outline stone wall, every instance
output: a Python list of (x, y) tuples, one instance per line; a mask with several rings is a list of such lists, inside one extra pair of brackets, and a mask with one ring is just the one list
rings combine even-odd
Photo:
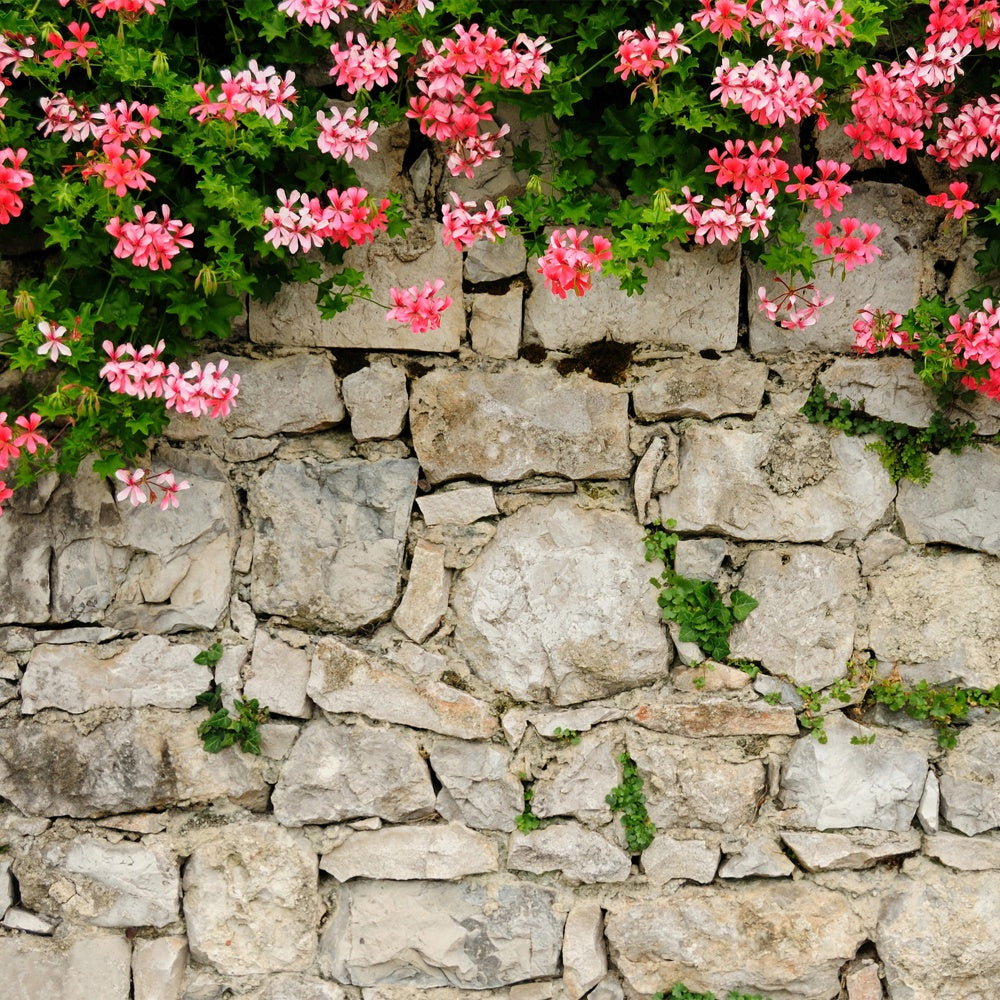
[[(454, 1000), (621, 1000), (684, 984), (698, 990), (759, 992), (776, 1000), (994, 1000), (1000, 975), (1000, 728), (980, 713), (946, 753), (927, 724), (829, 702), (825, 744), (798, 727), (794, 686), (829, 687), (860, 657), (907, 679), (990, 687), (1000, 683), (1000, 448), (935, 457), (930, 486), (893, 485), (864, 441), (809, 425), (798, 412), (816, 379), (878, 414), (921, 427), (931, 403), (905, 360), (851, 357), (850, 313), (870, 301), (899, 309), (968, 272), (965, 247), (949, 243), (915, 193), (891, 185), (860, 183), (851, 212), (882, 224), (884, 256), (840, 285), (836, 310), (807, 334), (782, 332), (753, 314), (734, 248), (679, 250), (652, 274), (646, 296), (630, 299), (602, 280), (581, 300), (551, 298), (517, 240), (454, 255), (427, 221), (403, 243), (353, 252), (382, 285), (442, 275), (455, 302), (440, 330), (420, 337), (390, 327), (374, 307), (321, 322), (301, 288), (249, 309), (247, 326), (225, 349), (242, 375), (240, 406), (219, 427), (177, 417), (154, 457), (192, 481), (179, 510), (130, 509), (94, 476), (40, 482), (0, 518), (0, 964), (7, 996), (22, 999)], [(659, 620), (642, 530), (657, 517), (677, 520), (679, 571), (750, 592), (761, 604), (732, 635), (733, 654), (762, 664), (758, 678), (722, 664), (709, 668)], [(239, 694), (271, 706), (260, 757), (201, 749), (195, 700), (215, 676), (228, 704)], [(657, 836), (634, 856), (605, 798), (621, 780), (623, 752), (637, 763)], [(214, 670), (192, 658), (218, 638), (226, 651)], [(982, 433), (1000, 431), (1000, 411), (977, 405)], [(518, 830), (527, 784), (538, 828)], [(494, 196), (510, 179), (499, 173), (484, 190)]]

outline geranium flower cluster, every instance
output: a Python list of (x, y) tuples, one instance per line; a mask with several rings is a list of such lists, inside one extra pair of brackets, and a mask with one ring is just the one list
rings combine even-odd
[(756, 0), (743, 3), (732, 0), (700, 0), (701, 9), (693, 15), (693, 20), (703, 28), (726, 39), (739, 35), (746, 36), (752, 27), (768, 44), (787, 52), (816, 53), (840, 43), (848, 46), (852, 38), (850, 27), (854, 19), (844, 8), (842, 0), (835, 0), (831, 5), (823, 0), (761, 0), (760, 8), (755, 10)]
[(823, 296), (811, 281), (798, 286), (786, 281), (776, 274), (772, 279), (784, 289), (774, 298), (768, 297), (766, 287), (758, 288), (759, 308), (772, 322), (778, 322), (781, 327), (787, 329), (804, 329), (815, 324), (818, 317), (819, 310), (833, 301), (833, 295)]
[[(796, 123), (821, 111), (823, 103), (817, 96), (822, 86), (822, 77), (811, 79), (803, 72), (791, 72), (790, 64), (787, 60), (778, 65), (771, 56), (750, 66), (739, 62), (733, 67), (725, 56), (714, 74), (715, 88), (709, 93), (712, 98), (718, 98), (723, 107), (737, 103), (757, 124), (784, 126), (786, 119)], [(819, 114), (817, 128), (825, 128), (827, 124), (826, 116)]]
[(864, 309), (858, 311), (857, 318), (851, 327), (855, 333), (855, 342), (852, 348), (859, 354), (872, 354), (894, 347), (909, 351), (919, 346), (901, 326), (904, 318), (902, 314), (892, 310), (873, 309), (869, 303)]
[(120, 501), (128, 499), (133, 507), (139, 506), (145, 503), (155, 503), (159, 501), (161, 511), (170, 507), (178, 508), (178, 492), (190, 488), (188, 480), (176, 481), (171, 469), (153, 474), (150, 468), (140, 468), (134, 470), (122, 469), (115, 473), (117, 479), (124, 485), (116, 494), (116, 500)]
[(387, 229), (387, 210), (390, 204), (390, 199), (382, 199), (377, 205), (364, 188), (352, 187), (340, 192), (333, 188), (327, 191), (328, 205), (323, 206), (318, 198), (296, 191), (287, 194), (280, 188), (277, 193), (280, 204), (278, 209), (266, 208), (262, 221), (271, 227), (263, 239), (276, 248), (285, 247), (292, 253), (305, 252), (329, 240), (346, 248), (353, 244), (360, 245), (371, 241), (376, 231)]
[(50, 32), (47, 37), (48, 43), (54, 47), (43, 52), (43, 57), (50, 60), (57, 69), (67, 62), (77, 61), (84, 62), (88, 60), (92, 49), (95, 53), (98, 49), (97, 43), (85, 38), (90, 29), (89, 22), (82, 25), (75, 21), (71, 21), (67, 26), (67, 32), (72, 36), (70, 40), (64, 40), (57, 30)]
[(260, 67), (255, 60), (251, 60), (247, 68), (234, 74), (228, 69), (221, 71), (220, 100), (215, 100), (214, 88), (200, 81), (192, 87), (201, 101), (188, 111), (200, 122), (213, 119), (231, 122), (239, 115), (253, 112), (277, 125), (293, 117), (289, 105), (296, 103), (297, 93), (293, 83), (296, 74), (289, 70), (282, 77), (273, 66)]
[(816, 235), (813, 241), (814, 246), (820, 247), (823, 253), (833, 258), (834, 264), (842, 264), (846, 273), (852, 271), (855, 267), (869, 263), (877, 256), (881, 256), (881, 249), (872, 243), (873, 239), (882, 231), (877, 224), (862, 223), (856, 218), (846, 217), (839, 220), (842, 233), (833, 233), (831, 221), (817, 222), (814, 227)]
[(12, 219), (20, 215), (23, 209), (23, 202), (19, 192), (34, 184), (34, 176), (21, 166), (27, 157), (27, 150), (23, 148), (15, 150), (11, 147), (0, 149), (0, 224), (6, 224)]
[(411, 329), (416, 334), (440, 328), (441, 313), (451, 305), (453, 300), (449, 295), (439, 295), (444, 286), (443, 280), (439, 278), (433, 281), (427, 280), (421, 290), (416, 285), (407, 289), (391, 288), (390, 295), (393, 305), (386, 315), (387, 319), (410, 325)]
[[(117, 13), (124, 19), (134, 21), (144, 13), (150, 15), (154, 14), (158, 7), (164, 7), (166, 0), (97, 0), (90, 5), (90, 13), (99, 18), (103, 18), (106, 13)], [(72, 0), (58, 0), (61, 7), (66, 7)]]
[(317, 122), (320, 128), (317, 144), (319, 149), (335, 158), (344, 158), (347, 163), (354, 157), (367, 161), (370, 151), (376, 151), (378, 146), (370, 139), (379, 126), (374, 120), (365, 124), (369, 108), (363, 108), (359, 113), (356, 108), (351, 107), (342, 112), (337, 107), (332, 107), (328, 114), (322, 110), (317, 113)]
[(482, 237), (493, 242), (506, 236), (505, 220), (513, 211), (511, 207), (506, 205), (497, 209), (492, 202), (487, 201), (483, 210), (475, 212), (476, 202), (463, 202), (455, 192), (449, 192), (455, 206), (442, 204), (443, 230), (442, 240), (445, 246), (453, 245), (459, 251), (466, 250)]
[(37, 355), (48, 355), (51, 362), (57, 362), (60, 356), (71, 357), (71, 349), (63, 340), (67, 332), (66, 328), (58, 324), (54, 325), (44, 320), (38, 323), (37, 327), (43, 336), (43, 341), (36, 350)]
[(619, 63), (614, 70), (626, 82), (633, 73), (647, 81), (665, 68), (668, 62), (675, 66), (681, 55), (691, 52), (689, 47), (681, 43), (683, 24), (678, 22), (670, 31), (656, 29), (655, 25), (647, 26), (644, 31), (626, 30), (618, 33), (619, 47), (617, 52)]
[(347, 31), (345, 39), (346, 45), (342, 48), (339, 42), (332, 45), (330, 49), (334, 62), (330, 72), (338, 86), (346, 86), (350, 95), (362, 90), (371, 90), (376, 86), (386, 87), (389, 82), (398, 82), (397, 72), (400, 55), (395, 46), (395, 38), (390, 38), (387, 42), (377, 41), (369, 44), (364, 34)]
[(959, 367), (964, 367), (970, 362), (986, 366), (986, 376), (966, 375), (962, 380), (963, 385), (981, 392), (994, 399), (1000, 400), (1000, 303), (995, 308), (991, 299), (985, 299), (980, 309), (974, 311), (963, 321), (958, 313), (948, 318), (952, 331), (944, 338), (952, 347), (959, 359)]
[(163, 205), (160, 220), (153, 211), (145, 213), (141, 205), (135, 205), (134, 211), (138, 221), (122, 223), (118, 216), (113, 217), (106, 226), (106, 230), (117, 242), (113, 252), (116, 257), (122, 259), (130, 257), (133, 265), (156, 271), (161, 267), (165, 270), (170, 269), (172, 259), (184, 248), (191, 248), (194, 242), (185, 238), (193, 232), (193, 226), (169, 217), (169, 206)]
[(600, 271), (603, 262), (612, 258), (610, 240), (600, 235), (594, 235), (590, 249), (584, 246), (589, 231), (583, 230), (578, 233), (575, 228), (568, 228), (564, 234), (557, 229), (551, 234), (547, 251), (539, 260), (538, 272), (544, 276), (546, 284), (553, 293), (564, 299), (571, 290), (579, 297), (591, 288), (593, 275)]
[[(11, 461), (18, 459), (22, 448), (32, 455), (36, 454), (38, 448), (47, 449), (50, 442), (37, 430), (42, 418), (36, 411), (27, 416), (18, 416), (15, 420), (13, 428), (7, 423), (7, 412), (0, 412), (0, 470), (6, 469)], [(15, 427), (22, 429), (20, 434), (15, 433)]]
[(979, 206), (976, 203), (966, 198), (969, 188), (968, 183), (955, 181), (949, 184), (947, 191), (925, 197), (926, 203), (931, 206), (944, 208), (949, 215), (956, 220), (959, 220)]
[[(310, 26), (318, 24), (325, 28), (347, 19), (349, 15), (358, 11), (358, 6), (350, 0), (281, 0), (277, 9), (300, 22)], [(366, 6), (363, 12), (364, 17), (374, 23), (382, 16), (392, 16), (415, 6), (421, 16), (434, 8), (434, 0), (398, 0), (390, 2), (388, 9), (385, 0), (377, 0)]]

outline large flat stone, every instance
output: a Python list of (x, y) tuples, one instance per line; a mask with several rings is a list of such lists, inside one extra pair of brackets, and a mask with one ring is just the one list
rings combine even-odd
[(589, 732), (581, 735), (579, 744), (563, 748), (542, 768), (534, 772), (532, 811), (540, 817), (571, 816), (591, 826), (602, 826), (612, 821), (612, 814), (606, 800), (607, 792), (621, 781), (617, 747), (600, 732)]
[(5, 991), (12, 1000), (75, 1000), (127, 1000), (131, 995), (130, 946), (124, 935), (82, 935), (59, 941), (28, 934), (0, 938), (0, 963), (5, 983)]
[(919, 851), (921, 846), (921, 834), (915, 830), (907, 830), (900, 834), (869, 830), (858, 830), (849, 835), (803, 831), (783, 831), (781, 837), (787, 847), (793, 851), (800, 865), (810, 872), (844, 869), (860, 869), (869, 868), (884, 860)]
[(445, 819), (462, 822), (471, 828), (509, 832), (515, 829), (517, 815), (523, 811), (523, 788), (515, 772), (511, 755), (495, 744), (455, 739), (435, 739), (430, 751), (430, 766), (442, 787), (437, 797), (436, 810)]
[(698, 831), (699, 836), (683, 839), (658, 832), (650, 846), (642, 852), (642, 869), (648, 881), (655, 885), (663, 885), (672, 880), (687, 880), (703, 884), (712, 882), (719, 867), (721, 852), (718, 844), (705, 842), (702, 831)]
[(849, 400), (853, 406), (873, 416), (915, 427), (927, 427), (936, 408), (934, 398), (930, 390), (919, 378), (909, 357), (838, 358), (819, 376), (819, 383), (842, 400)]
[(941, 831), (924, 837), (923, 848), (925, 854), (951, 868), (962, 871), (1000, 870), (1000, 839), (995, 836), (981, 836), (973, 837)]
[(508, 848), (507, 868), (511, 870), (539, 873), (556, 872), (569, 881), (582, 883), (623, 882), (629, 877), (632, 861), (628, 854), (597, 831), (589, 830), (574, 822), (561, 822), (526, 833), (515, 832), (511, 836)]
[(562, 377), (550, 369), (524, 365), (498, 373), (436, 370), (414, 382), (410, 402), (410, 422), (415, 450), (429, 482), (472, 476), (496, 483), (518, 480), (537, 474), (561, 475), (573, 479), (620, 479), (630, 475), (633, 459), (628, 447), (628, 395), (623, 390), (579, 376)]
[(697, 357), (667, 360), (659, 363), (654, 369), (642, 371), (632, 389), (633, 403), (637, 419), (647, 422), (688, 417), (699, 417), (712, 420), (727, 414), (755, 414), (760, 407), (768, 375), (767, 365), (750, 361), (738, 354), (715, 360), (708, 360)]
[(380, 984), (405, 983), (424, 988), (453, 985), (469, 990), (481, 990), (557, 975), (565, 914), (557, 908), (554, 893), (539, 886), (498, 881), (458, 884), (434, 882), (384, 882), (360, 880), (347, 883), (338, 892), (336, 912), (320, 938), (321, 966), (337, 982), (365, 987)]
[(970, 836), (1000, 827), (1000, 733), (989, 726), (976, 727), (963, 733), (957, 747), (950, 752), (941, 764), (940, 781), (941, 810), (944, 820), (955, 828)]
[(502, 521), (493, 540), (452, 586), (452, 603), (457, 616), (456, 645), (479, 678), (517, 699), (567, 705), (608, 695), (664, 676), (671, 658), (671, 645), (659, 620), (649, 582), (650, 566), (643, 558), (642, 531), (633, 518), (622, 513), (579, 509), (571, 499), (558, 499), (545, 506), (528, 506)]
[(789, 706), (753, 702), (745, 703), (726, 698), (707, 698), (689, 703), (671, 701), (643, 702), (631, 713), (630, 718), (639, 725), (654, 731), (693, 737), (738, 735), (797, 735), (798, 727), (794, 710)]
[(298, 461), (278, 463), (262, 475), (253, 488), (250, 501), (255, 528), (251, 600), (257, 612), (283, 615), (306, 623), (327, 625), (351, 631), (387, 615), (396, 603), (406, 531), (416, 489), (418, 467), (416, 461), (388, 459), (379, 461)]

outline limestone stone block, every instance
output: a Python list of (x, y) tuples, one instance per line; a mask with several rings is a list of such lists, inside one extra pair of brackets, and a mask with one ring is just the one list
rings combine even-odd
[[(285, 285), (270, 303), (250, 302), (249, 325), (251, 341), (262, 344), (418, 351), (443, 353), (456, 351), (465, 333), (465, 319), (462, 307), (462, 257), (442, 244), (440, 224), (426, 222), (412, 226), (405, 237), (389, 239), (382, 235), (369, 245), (352, 247), (345, 253), (343, 266), (363, 271), (375, 302), (355, 301), (348, 310), (323, 321), (315, 304), (315, 290), (309, 283)], [(404, 325), (386, 319), (386, 309), (374, 302), (389, 303), (389, 287), (423, 286), (429, 274), (444, 280), (442, 294), (453, 298), (453, 304), (441, 314), (441, 327), (418, 335)]]
[(557, 737), (556, 730), (571, 731), (582, 733), (590, 730), (599, 724), (624, 718), (625, 714), (623, 710), (613, 705), (594, 703), (575, 708), (561, 709), (552, 709), (528, 712), (526, 718), (543, 737), (552, 738)]
[(260, 762), (234, 747), (213, 755), (205, 753), (196, 728), (208, 712), (180, 713), (144, 708), (120, 717), (85, 717), (86, 729), (82, 732), (73, 721), (55, 718), (39, 723), (36, 719), (0, 720), (0, 792), (28, 816), (98, 817), (227, 799), (245, 808), (261, 810), (266, 807), (269, 789), (261, 773)]
[(613, 975), (608, 975), (598, 984), (592, 989), (589, 995), (592, 1000), (623, 1000), (624, 996), (624, 991), (617, 977)]
[(158, 938), (136, 940), (133, 945), (132, 960), (133, 1000), (180, 1000), (183, 994), (185, 973), (189, 952), (186, 938), (182, 936), (167, 936)]
[(633, 495), (638, 519), (641, 524), (646, 525), (657, 518), (657, 504), (652, 502), (654, 486), (657, 474), (666, 453), (666, 446), (663, 437), (654, 437), (637, 465), (633, 481)]
[(946, 452), (929, 457), (932, 480), (925, 488), (904, 479), (900, 484), (897, 508), (907, 539), (912, 543), (946, 543), (995, 555), (1000, 553), (1000, 448), (984, 445), (980, 451), (966, 450), (961, 456)]
[(255, 636), (253, 651), (243, 689), (244, 698), (256, 698), (262, 706), (267, 706), (271, 714), (299, 718), (310, 718), (311, 707), (306, 691), (311, 669), (310, 655), (306, 649), (297, 648), (279, 638), (272, 636), (262, 629), (258, 629)]
[(684, 982), (690, 990), (711, 991), (723, 997), (731, 990), (757, 993), (782, 1000), (807, 1000), (838, 995), (840, 969), (866, 938), (869, 931), (844, 896), (804, 881), (750, 881), (708, 893), (703, 888), (681, 888), (666, 905), (659, 899), (635, 901), (624, 898), (610, 902), (606, 925), (610, 957), (630, 988), (640, 994), (652, 994), (665, 983)]
[(739, 255), (728, 248), (706, 247), (673, 250), (668, 261), (659, 261), (647, 270), (648, 280), (643, 295), (628, 295), (620, 289), (618, 280), (600, 272), (594, 277), (592, 288), (583, 296), (560, 299), (545, 288), (544, 277), (532, 267), (527, 268), (534, 289), (526, 302), (525, 326), (547, 350), (572, 350), (600, 340), (682, 347), (695, 351), (735, 349), (737, 340), (740, 269)]
[(416, 503), (427, 525), (431, 526), (441, 524), (468, 525), (487, 517), (493, 517), (498, 515), (493, 488), (489, 486), (474, 486), (443, 491), (416, 498)]
[(621, 882), (627, 880), (631, 867), (630, 856), (600, 833), (583, 827), (575, 822), (560, 822), (525, 833), (515, 832), (511, 834), (508, 849), (507, 867), (511, 870), (537, 873), (556, 872), (569, 881), (588, 884), (600, 882)]
[(641, 373), (632, 388), (632, 399), (637, 419), (647, 422), (688, 417), (698, 417), (710, 420), (729, 414), (754, 415), (760, 407), (768, 375), (767, 365), (751, 361), (740, 355), (730, 355), (714, 361), (695, 357), (666, 360)]
[(515, 817), (523, 811), (523, 788), (514, 771), (510, 754), (494, 744), (453, 739), (435, 739), (430, 750), (430, 766), (442, 786), (437, 798), (436, 809), (445, 819), (461, 822), (472, 828), (508, 832), (515, 830)]
[(133, 641), (98, 646), (41, 644), (32, 649), (21, 685), (21, 713), (30, 715), (44, 708), (57, 708), (77, 714), (96, 708), (115, 707), (130, 708), (148, 706), (170, 709), (188, 709), (194, 707), (196, 697), (209, 687), (213, 675), (208, 667), (194, 663), (194, 658), (201, 650), (199, 646), (188, 643), (171, 643), (163, 637), (152, 635)]
[(333, 724), (317, 718), (306, 726), (283, 765), (272, 799), (275, 818), (285, 826), (338, 822), (359, 817), (378, 816), (389, 822), (407, 822), (428, 817), (433, 813), (435, 796), (425, 762), (420, 755), (416, 735), (405, 731), (380, 729), (363, 722)]
[(394, 438), (402, 432), (408, 411), (406, 373), (389, 362), (379, 362), (348, 375), (343, 379), (342, 388), (345, 403), (351, 416), (351, 433), (359, 441)]
[(579, 509), (571, 498), (559, 498), (544, 506), (532, 505), (501, 521), (494, 539), (452, 586), (452, 603), (457, 616), (456, 644), (477, 677), (517, 699), (567, 705), (606, 696), (662, 677), (670, 663), (671, 650), (649, 591), (649, 565), (644, 561), (641, 530), (632, 517), (617, 512)]
[(571, 816), (591, 826), (603, 826), (613, 819), (605, 797), (620, 781), (620, 770), (615, 745), (598, 732), (582, 734), (579, 745), (563, 748), (545, 766), (534, 773), (532, 811), (540, 817)]
[(642, 852), (642, 869), (650, 883), (661, 886), (672, 880), (681, 879), (706, 884), (713, 880), (719, 867), (721, 852), (717, 843), (707, 843), (701, 834), (698, 838), (682, 839), (658, 832), (650, 846)]
[(516, 284), (503, 294), (473, 294), (469, 296), (471, 311), (469, 327), (473, 351), (490, 358), (505, 359), (517, 358), (521, 344), (523, 303), (523, 289)]
[(860, 580), (858, 560), (852, 555), (836, 553), (816, 546), (780, 548), (751, 552), (744, 567), (740, 589), (757, 599), (758, 605), (746, 620), (735, 625), (730, 635), (730, 645), (733, 656), (759, 662), (770, 674), (785, 676), (797, 685), (806, 685), (818, 690), (845, 676), (845, 666), (855, 649), (856, 611)]
[(326, 636), (319, 640), (313, 657), (307, 692), (314, 702), (329, 713), (355, 713), (373, 719), (468, 739), (488, 739), (497, 729), (496, 719), (489, 705), (452, 686), (428, 677), (411, 677), (401, 667), (332, 636)]
[(740, 850), (728, 855), (719, 868), (718, 873), (720, 878), (737, 879), (754, 877), (777, 878), (791, 876), (795, 869), (795, 865), (782, 851), (778, 842), (768, 836), (751, 836)]
[(922, 794), (927, 770), (927, 747), (881, 731), (875, 744), (858, 745), (850, 743), (851, 737), (867, 735), (868, 730), (835, 712), (824, 723), (829, 742), (822, 744), (809, 735), (797, 740), (782, 771), (781, 794), (784, 806), (795, 811), (784, 820), (790, 825), (823, 830), (863, 827), (900, 832), (909, 829)]
[(743, 703), (722, 696), (685, 703), (673, 701), (641, 702), (630, 715), (631, 720), (649, 730), (693, 737), (739, 735), (797, 735), (798, 729), (795, 712), (790, 706), (751, 702)]
[(8, 909), (13, 905), (14, 897), (14, 885), (11, 871), (12, 859), (8, 857), (0, 859), (0, 919), (2, 919)]
[(524, 241), (520, 234), (512, 232), (501, 240), (491, 241), (482, 239), (475, 242), (466, 253), (464, 267), (466, 280), (474, 284), (501, 280), (521, 274), (525, 269), (527, 259)]
[(44, 936), (52, 936), (59, 925), (59, 920), (43, 916), (19, 906), (10, 906), (3, 918), (2, 925), (6, 929)]
[(972, 836), (1000, 826), (1000, 733), (989, 726), (973, 727), (963, 733), (957, 748), (949, 752), (941, 763), (939, 780), (942, 816), (948, 824), (965, 834)]
[(18, 695), (18, 687), (14, 683), (0, 680), (0, 707), (7, 704), (15, 699)]
[(889, 997), (907, 1000), (936, 1000), (948, 996), (986, 1000), (994, 995), (1000, 976), (1000, 921), (997, 910), (1000, 893), (1000, 872), (952, 872), (927, 860), (908, 867), (883, 898), (874, 941), (883, 964)]
[(43, 838), (35, 842), (33, 850), (18, 861), (15, 870), (24, 905), (32, 910), (55, 917), (102, 927), (163, 927), (179, 918), (180, 875), (177, 863), (162, 851), (129, 842), (115, 844), (93, 837), (79, 836), (69, 840)]
[(414, 642), (423, 642), (438, 628), (448, 607), (451, 572), (445, 566), (445, 547), (420, 540), (415, 546), (407, 583), (402, 599), (393, 616), (393, 623)]
[[(674, 670), (671, 675), (674, 691), (687, 693), (702, 692), (738, 691), (750, 686), (751, 678), (746, 672), (735, 667), (709, 660), (697, 664), (686, 670)], [(748, 712), (746, 718), (752, 718)]]
[(259, 478), (251, 492), (250, 504), (255, 527), (251, 598), (255, 611), (345, 629), (357, 629), (387, 614), (395, 605), (406, 533), (416, 488), (418, 466), (414, 460), (387, 459), (378, 461), (289, 461), (276, 464)]
[(606, 948), (603, 935), (603, 913), (598, 902), (583, 901), (574, 905), (567, 915), (563, 938), (563, 983), (569, 1000), (579, 1000), (604, 978), (608, 970)]
[(717, 581), (723, 562), (728, 554), (728, 544), (724, 538), (696, 538), (694, 539), (679, 539), (675, 549), (675, 569), (680, 575), (693, 579), (712, 581)]
[(562, 377), (551, 369), (522, 365), (498, 373), (437, 369), (414, 382), (410, 402), (410, 423), (415, 450), (428, 481), (436, 483), (469, 475), (492, 482), (507, 482), (538, 474), (560, 475), (573, 479), (625, 478), (631, 473), (632, 457), (628, 447), (628, 397), (624, 390), (577, 375)]
[(680, 532), (719, 532), (739, 539), (801, 542), (861, 538), (882, 518), (895, 492), (877, 457), (865, 450), (865, 441), (818, 429), (811, 435), (797, 425), (782, 432), (762, 428), (750, 430), (695, 424), (685, 430), (681, 441), (679, 485), (660, 497), (661, 520), (674, 519)]
[(130, 965), (130, 944), (123, 935), (104, 935), (84, 934), (59, 941), (30, 935), (16, 935), (0, 938), (0, 963), (5, 983), (5, 991), (15, 990), (11, 996), (17, 1000), (96, 1000), (127, 1000), (131, 996)]
[(860, 965), (846, 974), (844, 982), (847, 992), (847, 1000), (882, 1000), (883, 996), (882, 984), (880, 979), (878, 965), (873, 962), (869, 962)]
[(937, 860), (951, 868), (962, 871), (1000, 870), (1000, 839), (995, 836), (979, 836), (973, 837), (941, 831), (923, 837), (923, 850), (926, 855)]
[(321, 857), (320, 867), (341, 882), (356, 878), (404, 880), (434, 879), (455, 880), (467, 875), (498, 871), (498, 851), (492, 840), (459, 824), (446, 823), (411, 827), (389, 827), (373, 831), (351, 832), (342, 843)]
[(841, 869), (863, 869), (872, 867), (882, 861), (901, 855), (912, 854), (920, 849), (921, 842), (919, 831), (907, 830), (901, 833), (895, 833), (878, 830), (857, 830), (847, 834), (784, 830), (781, 834), (782, 839), (804, 869), (811, 872)]
[(347, 995), (343, 988), (336, 984), (316, 976), (292, 973), (281, 973), (267, 977), (259, 991), (247, 995), (254, 1000), (346, 1000)]
[(934, 834), (938, 832), (940, 825), (940, 790), (939, 781), (935, 772), (929, 768), (917, 813), (918, 822), (926, 834)]
[(921, 381), (909, 357), (884, 357), (876, 358), (861, 357), (857, 358), (837, 358), (819, 377), (819, 383), (842, 400), (849, 400), (855, 408), (863, 409), (870, 415), (915, 427), (927, 427), (936, 408), (933, 396), (927, 386)]
[(317, 856), (303, 840), (271, 822), (235, 823), (219, 829), (213, 838), (195, 847), (185, 867), (183, 905), (192, 959), (211, 965), (224, 974), (243, 975), (308, 969), (316, 956), (316, 935), (319, 913)]
[[(498, 880), (473, 883), (355, 881), (344, 884), (338, 892), (335, 914), (320, 937), (321, 969), (339, 983), (360, 986), (400, 983), (426, 988), (449, 985), (478, 991), (557, 975), (565, 914), (556, 907), (554, 892), (536, 885)], [(387, 912), (395, 917), (386, 921)]]

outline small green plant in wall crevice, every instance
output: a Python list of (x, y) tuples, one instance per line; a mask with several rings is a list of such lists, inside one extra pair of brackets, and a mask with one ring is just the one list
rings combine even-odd
[(521, 774), (520, 778), (523, 788), (523, 799), (524, 805), (522, 813), (517, 816), (515, 820), (518, 830), (522, 833), (528, 833), (540, 827), (541, 819), (532, 812), (531, 805), (534, 793), (531, 781), (525, 774)]
[(623, 776), (621, 784), (616, 786), (605, 798), (613, 813), (621, 813), (621, 823), (624, 828), (627, 846), (632, 854), (640, 853), (652, 843), (656, 830), (647, 812), (642, 780), (635, 762), (626, 751), (618, 757), (623, 769)]
[[(653, 1000), (716, 1000), (716, 995), (711, 992), (696, 993), (689, 990), (685, 985), (679, 983), (674, 985), (669, 992), (659, 992), (654, 995)], [(728, 1000), (767, 1000), (759, 994), (748, 994), (730, 991), (728, 995)]]
[[(196, 704), (209, 710), (212, 714), (200, 724), (197, 731), (207, 752), (216, 753), (230, 746), (238, 744), (243, 752), (255, 755), (261, 754), (259, 726), (269, 718), (269, 709), (259, 705), (258, 699), (235, 699), (234, 706), (237, 716), (232, 716), (222, 702), (222, 688), (213, 681), (210, 688), (196, 697)], [(195, 663), (214, 668), (224, 653), (222, 643), (216, 642), (193, 658)]]

